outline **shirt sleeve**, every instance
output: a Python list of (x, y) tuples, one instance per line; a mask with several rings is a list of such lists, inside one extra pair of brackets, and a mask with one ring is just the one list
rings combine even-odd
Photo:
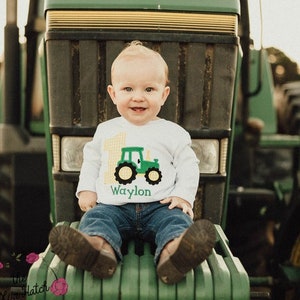
[(172, 192), (172, 196), (176, 196), (184, 199), (190, 203), (193, 207), (193, 205), (198, 188), (199, 182), (200, 173), (199, 168), (199, 161), (196, 156), (195, 152), (191, 149), (191, 139), (188, 133), (184, 132), (183, 138), (176, 148), (174, 155), (174, 166), (176, 169), (176, 179), (175, 186)]

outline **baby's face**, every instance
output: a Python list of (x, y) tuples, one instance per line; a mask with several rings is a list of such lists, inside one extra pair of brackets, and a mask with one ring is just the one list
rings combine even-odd
[(138, 125), (143, 125), (151, 121), (156, 119), (161, 107), (164, 103), (169, 95), (170, 89), (166, 84), (167, 81), (164, 67), (156, 58), (136, 58), (127, 60), (124, 59), (118, 62), (114, 69), (112, 76), (112, 85), (108, 85), (108, 91), (112, 100), (116, 106), (119, 114), (133, 124)]

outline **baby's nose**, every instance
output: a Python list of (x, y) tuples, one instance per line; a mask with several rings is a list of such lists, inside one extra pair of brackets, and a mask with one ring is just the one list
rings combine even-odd
[(136, 91), (133, 96), (134, 97), (132, 97), (134, 101), (144, 101), (144, 93), (142, 92)]

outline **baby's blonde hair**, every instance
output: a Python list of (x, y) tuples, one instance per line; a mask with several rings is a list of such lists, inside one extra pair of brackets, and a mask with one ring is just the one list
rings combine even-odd
[(150, 58), (157, 58), (158, 62), (162, 63), (163, 66), (165, 70), (166, 84), (167, 86), (169, 83), (169, 72), (167, 63), (165, 61), (161, 55), (157, 52), (149, 48), (144, 46), (142, 42), (138, 40), (135, 40), (131, 42), (127, 44), (127, 45), (120, 53), (116, 58), (113, 63), (111, 67), (111, 76), (113, 76), (113, 73), (117, 63), (119, 61), (122, 59), (130, 59), (139, 57)]

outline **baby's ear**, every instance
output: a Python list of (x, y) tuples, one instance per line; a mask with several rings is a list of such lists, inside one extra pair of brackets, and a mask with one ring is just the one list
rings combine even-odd
[(112, 85), (108, 85), (107, 88), (107, 92), (109, 93), (110, 97), (114, 104), (115, 104), (115, 93), (114, 89)]
[(170, 92), (170, 87), (168, 86), (167, 85), (164, 89), (162, 100), (163, 100), (162, 103), (162, 107), (164, 105), (165, 101), (166, 101), (168, 96), (169, 96)]

